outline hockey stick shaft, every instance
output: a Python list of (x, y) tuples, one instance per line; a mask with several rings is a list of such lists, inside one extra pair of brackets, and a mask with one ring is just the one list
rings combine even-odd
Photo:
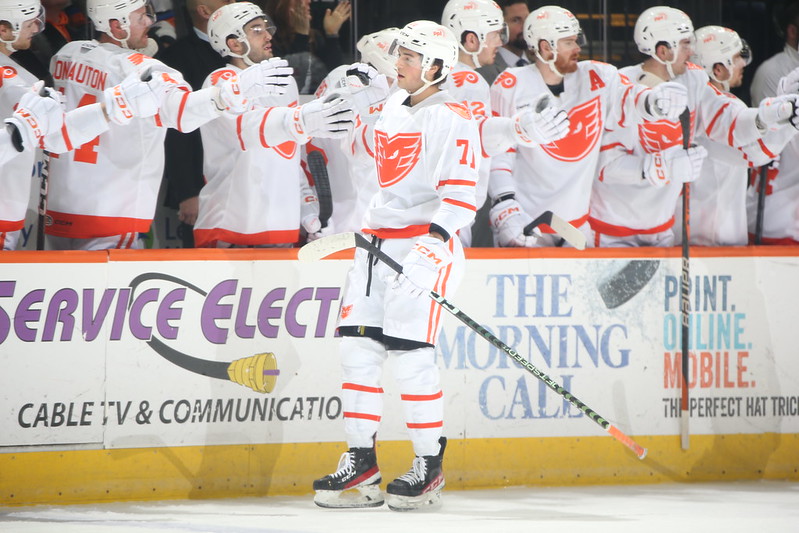
[(768, 164), (767, 164), (760, 167), (759, 176), (759, 184), (756, 219), (756, 224), (754, 242), (756, 244), (762, 244), (762, 240), (764, 217), (764, 211), (768, 180)]
[[(681, 278), (681, 320), (682, 324), (681, 333), (681, 374), (682, 378), (681, 389), (681, 408), (680, 431), (682, 449), (688, 449), (690, 445), (689, 420), (690, 415), (689, 406), (690, 361), (689, 353), (690, 325), (690, 183), (686, 181), (682, 186), (682, 245)], [(683, 146), (684, 150), (689, 150), (691, 129), (690, 122), (690, 113), (687, 107), (680, 117), (683, 140)]]
[[(537, 378), (580, 410), (591, 420), (601, 427), (618, 441), (628, 447), (642, 460), (648, 451), (633, 440), (547, 375), (489, 331), (440, 295), (434, 291), (430, 291), (430, 297), (445, 309), (486, 340), (515, 360)], [(396, 261), (370, 242), (360, 234), (355, 234), (355, 244), (383, 262), (398, 274), (403, 272), (402, 266)]]

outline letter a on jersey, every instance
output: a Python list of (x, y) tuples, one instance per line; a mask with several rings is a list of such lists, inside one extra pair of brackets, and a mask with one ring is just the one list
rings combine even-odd
[(597, 143), (602, 129), (602, 121), (599, 95), (589, 101), (572, 108), (568, 113), (570, 121), (569, 135), (560, 140), (540, 147), (555, 159), (568, 162), (581, 160), (589, 154)]
[(400, 181), (411, 171), (418, 161), (421, 153), (421, 132), (413, 133), (403, 133), (390, 137), (387, 133), (377, 130), (375, 134), (376, 141), (375, 154), (379, 185), (383, 187), (387, 187)]

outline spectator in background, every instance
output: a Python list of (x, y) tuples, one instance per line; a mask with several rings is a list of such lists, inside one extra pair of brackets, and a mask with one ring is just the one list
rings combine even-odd
[(324, 33), (311, 26), (310, 0), (261, 0), (264, 11), (274, 18), (275, 23), (280, 30), (275, 36), (273, 43), (275, 56), (286, 59), (293, 68), (300, 94), (311, 94), (323, 80), (328, 72), (344, 63), (339, 37), (341, 27), (351, 16), (351, 5), (349, 0), (341, 0), (335, 8), (326, 10), (322, 26)]
[(502, 9), (505, 22), (508, 28), (509, 36), (508, 42), (499, 48), (493, 64), (484, 65), (477, 70), (485, 79), (490, 86), (497, 76), (509, 66), (523, 66), (530, 63), (527, 54), (527, 46), (524, 39), (524, 23), (530, 11), (526, 0), (502, 0), (498, 3)]
[[(165, 206), (178, 210), (179, 225), (176, 233), (184, 248), (194, 248), (193, 227), (198, 214), (199, 204), (199, 192), (205, 183), (202, 164), (203, 158), (203, 150), (200, 130), (184, 133), (171, 129), (167, 133), (165, 141), (165, 167), (166, 191)], [(229, 4), (233, 0), (187, 0), (186, 8), (192, 26), (187, 35), (179, 39), (171, 46), (159, 53), (158, 57), (167, 65), (179, 71), (194, 90), (200, 90), (205, 79), (212, 71), (225, 66), (226, 62), (210, 45), (207, 34), (208, 20), (213, 12), (221, 6)]]
[(778, 83), (780, 79), (799, 66), (799, 51), (797, 47), (799, 43), (799, 1), (791, 1), (786, 6), (781, 16), (775, 17), (780, 23), (779, 31), (784, 35), (785, 43), (783, 51), (776, 54), (763, 62), (756, 71), (750, 87), (751, 106), (757, 106), (764, 98), (776, 96)]

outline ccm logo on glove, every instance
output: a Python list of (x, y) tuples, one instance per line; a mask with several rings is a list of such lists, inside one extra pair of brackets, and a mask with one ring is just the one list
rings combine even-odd
[(420, 255), (432, 261), (435, 265), (439, 265), (443, 263), (447, 263), (450, 262), (437, 256), (433, 250), (422, 244), (417, 243), (413, 249)]

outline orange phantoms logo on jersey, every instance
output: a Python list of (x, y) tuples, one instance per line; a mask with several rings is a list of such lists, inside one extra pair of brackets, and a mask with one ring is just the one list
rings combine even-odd
[[(653, 153), (665, 150), (665, 149), (682, 144), (683, 135), (680, 123), (664, 120), (660, 120), (655, 122), (645, 122), (639, 125), (638, 129), (639, 133), (639, 140), (644, 150), (648, 153)], [(693, 132), (695, 114), (693, 111), (690, 116), (691, 128)]]
[(503, 88), (508, 89), (513, 88), (516, 84), (517, 80), (516, 76), (512, 74), (506, 70), (495, 79), (494, 84), (497, 85), (501, 85)]
[(598, 142), (602, 128), (602, 121), (599, 95), (591, 100), (572, 108), (568, 113), (570, 121), (569, 132), (567, 136), (560, 140), (546, 145), (541, 145), (542, 150), (557, 160), (570, 162), (582, 160), (591, 152)]
[(421, 153), (421, 133), (403, 133), (390, 137), (386, 132), (375, 130), (375, 159), (377, 167), (379, 186), (388, 187), (402, 180), (411, 171), (418, 161)]
[(479, 77), (477, 73), (470, 71), (461, 71), (450, 74), (456, 87), (462, 87), (466, 83), (475, 84), (479, 81)]

